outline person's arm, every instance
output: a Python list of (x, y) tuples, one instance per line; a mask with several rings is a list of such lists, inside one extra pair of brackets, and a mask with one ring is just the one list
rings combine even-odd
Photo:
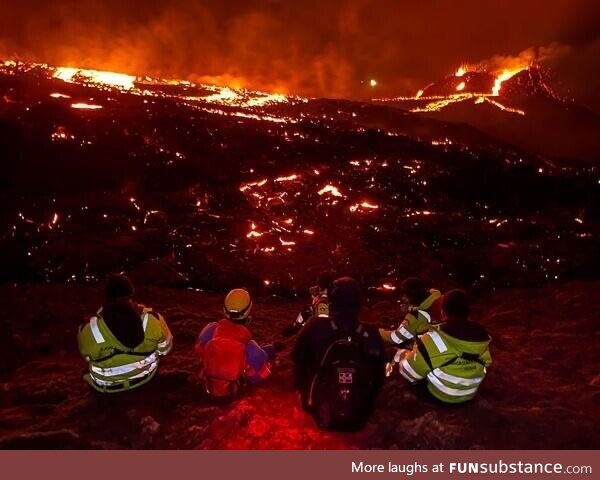
[(298, 336), (292, 352), (292, 357), (294, 365), (294, 385), (299, 388), (303, 383), (306, 371), (307, 371), (308, 348), (309, 338), (312, 334), (314, 322), (314, 318), (311, 318), (304, 327), (303, 327)]
[(413, 313), (411, 312), (406, 314), (405, 318), (395, 330), (386, 330), (380, 329), (380, 334), (383, 340), (387, 343), (399, 347), (404, 345), (409, 342), (413, 341), (417, 333), (419, 320), (418, 317), (418, 313)]
[(211, 322), (202, 329), (197, 339), (194, 349), (197, 355), (202, 358), (206, 344), (212, 339), (215, 330), (217, 326), (217, 322)]
[(373, 341), (373, 346), (371, 355), (373, 359), (373, 362), (375, 370), (375, 383), (377, 388), (381, 387), (385, 380), (386, 373), (385, 369), (386, 361), (386, 354), (384, 341), (380, 335), (375, 335)]
[(246, 378), (252, 383), (256, 383), (266, 379), (270, 376), (269, 356), (253, 339), (246, 345)]
[(88, 322), (80, 327), (77, 338), (78, 342), (79, 351), (86, 361), (94, 360), (101, 357), (102, 347), (102, 343), (98, 343), (91, 331), (90, 323)]
[(173, 346), (173, 336), (165, 320), (162, 315), (155, 311), (151, 310), (144, 313), (144, 326), (146, 338), (156, 342), (156, 350), (159, 355), (163, 356), (168, 354), (171, 350)]
[(422, 342), (416, 342), (412, 349), (399, 363), (399, 368), (400, 374), (412, 384), (416, 383), (424, 379), (431, 370), (430, 361), (428, 361), (428, 354)]

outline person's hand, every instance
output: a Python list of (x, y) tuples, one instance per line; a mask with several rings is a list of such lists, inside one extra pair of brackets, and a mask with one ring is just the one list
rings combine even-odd
[(379, 333), (381, 337), (385, 343), (393, 343), (391, 339), (391, 332), (387, 330), (380, 328), (379, 331)]

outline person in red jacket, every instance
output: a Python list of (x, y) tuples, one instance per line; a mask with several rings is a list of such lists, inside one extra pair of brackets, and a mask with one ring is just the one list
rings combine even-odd
[(201, 376), (208, 394), (214, 397), (226, 397), (235, 395), (241, 385), (247, 382), (254, 384), (264, 380), (270, 376), (270, 361), (274, 355), (274, 347), (269, 345), (264, 347), (259, 346), (252, 338), (252, 334), (247, 327), (252, 301), (249, 293), (243, 289), (234, 289), (225, 297), (224, 308), (225, 318), (217, 322), (213, 322), (206, 326), (200, 333), (195, 346), (195, 351), (200, 358), (202, 365)]

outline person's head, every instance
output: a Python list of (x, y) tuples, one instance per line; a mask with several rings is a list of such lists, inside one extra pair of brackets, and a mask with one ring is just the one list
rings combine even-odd
[(329, 308), (332, 316), (343, 316), (353, 320), (358, 317), (358, 313), (361, 305), (361, 290), (360, 285), (355, 279), (348, 277), (343, 277), (336, 280), (331, 283), (328, 290)]
[(466, 291), (455, 289), (444, 294), (442, 302), (442, 312), (444, 321), (454, 323), (467, 321), (469, 316), (470, 306)]
[(402, 282), (401, 287), (402, 294), (406, 297), (407, 301), (412, 305), (417, 305), (424, 301), (428, 297), (429, 293), (425, 284), (423, 281), (416, 277), (408, 277)]
[(115, 274), (108, 277), (105, 288), (105, 297), (108, 302), (111, 303), (130, 300), (133, 296), (134, 292), (134, 288), (128, 277), (122, 274)]
[(318, 283), (319, 289), (323, 290), (327, 290), (331, 284), (335, 279), (335, 275), (334, 272), (330, 271), (325, 271), (321, 272), (318, 279)]
[(238, 323), (245, 323), (248, 319), (252, 305), (252, 300), (250, 295), (246, 289), (233, 289), (226, 295), (224, 303), (224, 312), (228, 319)]

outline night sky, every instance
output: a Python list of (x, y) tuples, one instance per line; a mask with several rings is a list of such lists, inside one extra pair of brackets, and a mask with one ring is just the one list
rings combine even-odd
[[(552, 82), (559, 93), (600, 111), (598, 72), (600, 68), (600, 2), (596, 0), (411, 1), (393, 0), (363, 1), (279, 1), (223, 0), (212, 2), (188, 0), (67, 0), (50, 2), (41, 0), (4, 1), (0, 2), (0, 57), (88, 67), (224, 83), (231, 85), (316, 96), (360, 97), (411, 94), (424, 85), (454, 71), (462, 63), (483, 63), (495, 69), (512, 56), (536, 58), (548, 67)], [(368, 85), (372, 78), (379, 82), (374, 89)]]

